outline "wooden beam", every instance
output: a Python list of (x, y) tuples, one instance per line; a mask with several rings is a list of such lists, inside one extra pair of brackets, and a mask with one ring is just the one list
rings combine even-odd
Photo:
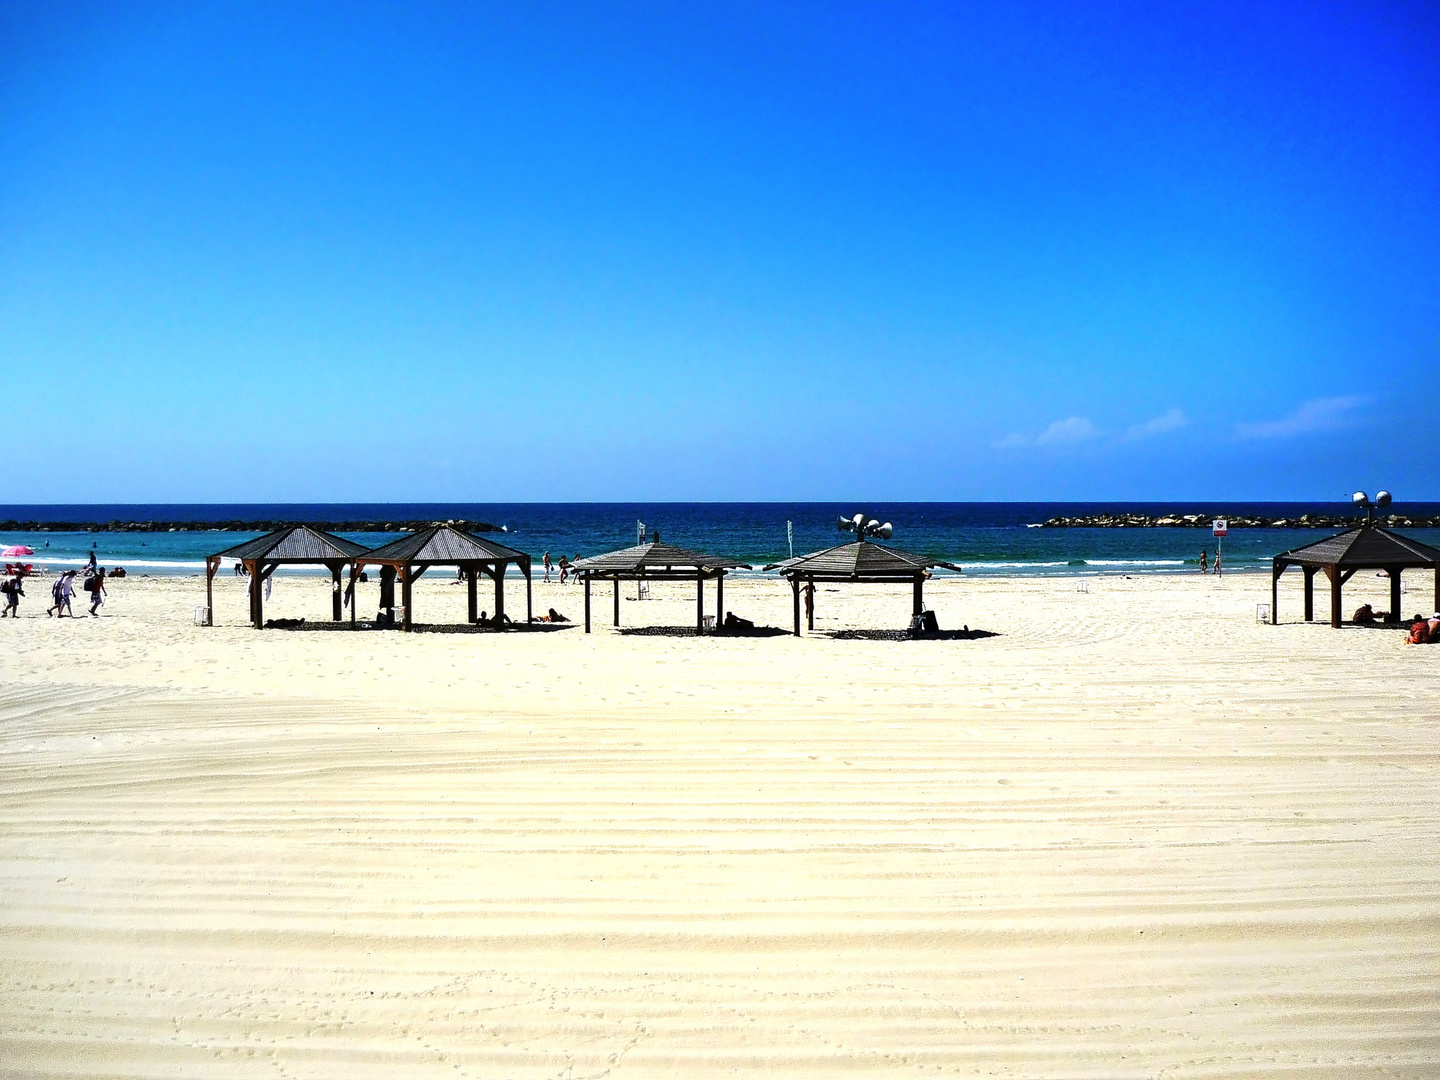
[(793, 596), (794, 624), (794, 636), (801, 637), (800, 592), (799, 576), (791, 576), (791, 581)]
[(498, 626), (504, 611), (505, 564), (497, 564), (493, 575), (494, 581), (495, 605), (494, 617)]
[(917, 616), (922, 614), (924, 610), (923, 591), (924, 577), (917, 575), (914, 580), (913, 591), (913, 614)]
[(1400, 609), (1402, 602), (1402, 589), (1401, 585), (1403, 568), (1399, 567), (1391, 567), (1388, 571), (1390, 578), (1390, 610), (1387, 622), (1398, 623), (1401, 619)]
[(350, 621), (353, 627), (357, 621), (357, 612), (359, 599), (358, 594), (358, 581), (359, 569), (357, 563), (353, 562), (350, 565)]
[(411, 631), (413, 619), (412, 612), (412, 576), (410, 564), (404, 564), (400, 569), (402, 585), (402, 601), (404, 610), (403, 623), (403, 629), (407, 632)]
[(1272, 590), (1271, 621), (1272, 625), (1278, 625), (1278, 581), (1286, 568), (1285, 564), (1275, 559), (1272, 563)]
[(726, 573), (723, 569), (716, 574), (717, 586), (717, 600), (716, 619), (717, 627), (722, 625), (725, 619), (724, 602), (724, 584)]
[(527, 556), (522, 565), (526, 583), (526, 622), (527, 628), (533, 621), (532, 580), (532, 565), (530, 560)]
[(1331, 584), (1331, 627), (1340, 628), (1342, 621), (1342, 592), (1343, 578), (1337, 565), (1332, 565), (1325, 568)]
[(584, 578), (584, 617), (585, 631), (587, 634), (591, 632), (591, 581), (588, 573)]
[(342, 566), (333, 564), (330, 568), (332, 575), (332, 621), (339, 622), (343, 620), (342, 599), (343, 582), (342, 573)]
[(251, 595), (251, 617), (253, 626), (257, 629), (263, 629), (263, 598), (262, 593), (263, 581), (258, 560), (249, 560), (244, 563), (250, 575)]
[(617, 578), (612, 581), (613, 591), (613, 625), (617, 627), (620, 625), (620, 580)]
[(697, 570), (695, 579), (697, 586), (697, 631), (703, 632), (704, 624), (704, 577), (703, 570)]
[(1319, 568), (1315, 566), (1302, 566), (1304, 577), (1304, 617), (1307, 622), (1314, 621), (1314, 578)]
[(207, 571), (206, 591), (207, 601), (206, 626), (214, 626), (213, 613), (213, 579), (220, 566), (220, 560), (218, 556), (211, 556), (206, 559)]

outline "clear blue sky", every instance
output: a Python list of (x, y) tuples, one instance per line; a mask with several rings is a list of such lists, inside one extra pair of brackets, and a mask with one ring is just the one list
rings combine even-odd
[(1440, 498), (1440, 18), (1426, 4), (642, 4), (80, 4), (0, 4), (0, 359), (9, 381), (2, 502), (148, 501), (1332, 498), (1352, 488), (1388, 486), (1402, 498)]

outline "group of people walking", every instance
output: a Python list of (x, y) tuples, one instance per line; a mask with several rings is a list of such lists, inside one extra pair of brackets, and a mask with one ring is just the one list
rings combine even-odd
[[(1199, 568), (1201, 573), (1207, 573), (1212, 572), (1207, 549), (1202, 549), (1199, 560)], [(1213, 567), (1213, 573), (1220, 576), (1222, 572), (1221, 565), (1222, 556), (1221, 552), (1218, 548), (1214, 556)]]
[[(76, 617), (73, 608), (76, 589), (76, 580), (83, 572), (75, 570), (68, 570), (61, 573), (51, 585), (52, 605), (46, 610), (47, 617)], [(79, 588), (90, 594), (89, 616), (97, 616), (108, 595), (105, 585), (106, 571), (104, 567), (97, 566), (93, 551), (89, 563), (84, 569)], [(23, 587), (24, 575), (18, 573), (7, 576), (0, 584), (0, 593), (5, 601), (0, 617), (19, 617), (19, 600), (26, 595)]]
[(567, 584), (574, 577), (579, 577), (574, 568), (574, 564), (579, 558), (578, 553), (572, 561), (562, 554), (559, 558), (558, 563), (552, 563), (551, 555), (547, 550), (543, 556), (542, 561), (544, 572), (543, 581), (550, 582), (552, 570), (558, 568), (560, 585)]

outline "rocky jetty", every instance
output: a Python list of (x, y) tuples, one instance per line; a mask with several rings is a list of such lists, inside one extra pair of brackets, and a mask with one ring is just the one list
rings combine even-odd
[(471, 533), (504, 532), (506, 528), (486, 522), (466, 520), (432, 521), (415, 520), (306, 522), (271, 520), (247, 521), (118, 521), (103, 522), (31, 521), (0, 520), (0, 532), (14, 533), (37, 532), (140, 533), (179, 532), (245, 532), (266, 533), (299, 524), (306, 524), (323, 531), (340, 533), (401, 532), (414, 532), (437, 525), (447, 524)]
[[(1287, 518), (1273, 518), (1232, 515), (1220, 512), (1154, 515), (1127, 513), (1088, 515), (1052, 518), (1042, 523), (1045, 528), (1209, 528), (1215, 519), (1224, 518), (1230, 529), (1253, 528), (1297, 529), (1314, 528), (1337, 529), (1353, 528), (1365, 523), (1365, 516), (1308, 514)], [(1440, 528), (1440, 517), (1410, 517), (1395, 514), (1375, 518), (1376, 523), (1390, 527)]]

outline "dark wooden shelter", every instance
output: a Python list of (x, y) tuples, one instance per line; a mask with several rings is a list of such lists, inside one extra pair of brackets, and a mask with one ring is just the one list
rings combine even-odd
[(333, 621), (340, 621), (342, 616), (341, 572), (366, 550), (364, 546), (335, 535), (302, 524), (283, 528), (207, 557), (206, 563), (207, 607), (206, 623), (213, 626), (213, 578), (225, 560), (239, 561), (249, 573), (250, 620), (257, 629), (264, 627), (264, 583), (279, 565), (322, 565), (331, 571), (333, 582)]
[(1391, 596), (1389, 622), (1401, 620), (1401, 575), (1404, 569), (1429, 567), (1436, 572), (1434, 610), (1440, 610), (1440, 550), (1382, 527), (1368, 524), (1275, 556), (1272, 562), (1271, 624), (1278, 622), (1278, 581), (1288, 566), (1300, 566), (1304, 574), (1304, 615), (1306, 622), (1314, 619), (1314, 576), (1323, 569), (1329, 579), (1331, 598), (1331, 626), (1338, 628), (1342, 621), (1342, 587), (1357, 571), (1365, 569), (1384, 570), (1389, 574)]
[(469, 622), (474, 623), (478, 620), (478, 578), (482, 573), (493, 579), (495, 588), (495, 619), (504, 615), (504, 581), (508, 566), (515, 565), (521, 569), (526, 581), (526, 622), (528, 626), (532, 612), (531, 556), (487, 540), (447, 524), (441, 524), (422, 530), (362, 554), (355, 561), (356, 571), (367, 564), (380, 566), (381, 607), (394, 611), (394, 583), (398, 576), (402, 590), (403, 628), (408, 632), (413, 626), (412, 584), (432, 566), (456, 566), (467, 580)]
[(584, 582), (585, 632), (591, 632), (591, 581), (612, 580), (614, 591), (614, 625), (618, 626), (620, 619), (620, 581), (692, 580), (697, 583), (697, 630), (704, 630), (704, 582), (710, 579), (717, 582), (717, 613), (723, 616), (723, 589), (725, 576), (731, 569), (750, 569), (750, 565), (731, 559), (693, 551), (656, 541), (579, 560), (573, 566)]
[[(794, 635), (801, 635), (801, 583), (812, 586), (816, 582), (885, 583), (911, 583), (913, 590), (913, 613), (918, 616), (924, 611), (923, 584), (935, 566), (961, 573), (962, 568), (954, 564), (880, 545), (866, 539), (784, 561), (773, 567), (791, 582), (794, 607)], [(808, 629), (814, 630), (813, 606), (808, 622)]]

